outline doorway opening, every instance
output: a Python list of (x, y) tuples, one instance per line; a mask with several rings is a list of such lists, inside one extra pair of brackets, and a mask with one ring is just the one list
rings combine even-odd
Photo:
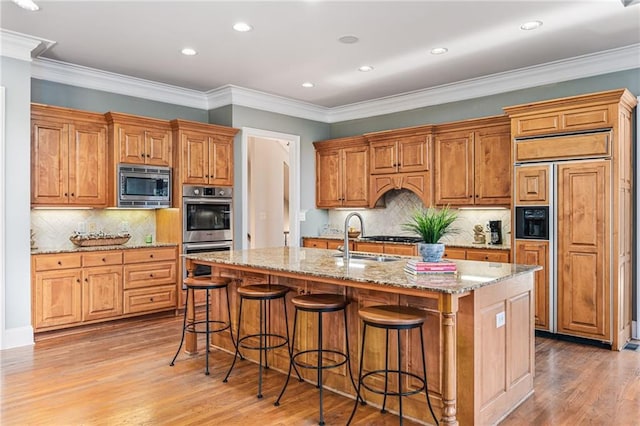
[(242, 186), (246, 190), (242, 192), (242, 248), (255, 248), (285, 246), (299, 247), (299, 146), (300, 136), (250, 128), (242, 128), (242, 161), (243, 165)]

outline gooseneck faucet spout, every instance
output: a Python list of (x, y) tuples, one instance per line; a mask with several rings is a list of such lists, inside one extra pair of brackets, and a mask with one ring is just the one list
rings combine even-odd
[(364, 221), (361, 215), (356, 212), (352, 212), (347, 215), (345, 219), (344, 232), (344, 244), (343, 259), (348, 260), (350, 255), (349, 252), (349, 241), (348, 237), (349, 223), (350, 219), (354, 216), (358, 217), (360, 221), (361, 229), (361, 236), (364, 236), (365, 229), (364, 228)]

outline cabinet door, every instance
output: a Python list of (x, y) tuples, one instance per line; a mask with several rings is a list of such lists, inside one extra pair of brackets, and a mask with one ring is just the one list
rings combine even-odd
[(388, 141), (370, 142), (371, 174), (385, 174), (397, 172), (398, 167), (397, 154), (397, 147), (395, 139)]
[(558, 165), (558, 266), (558, 332), (610, 341), (610, 306), (611, 302), (610, 273), (610, 240), (612, 231), (610, 227), (611, 185), (611, 169), (609, 160), (568, 163)]
[(409, 137), (401, 139), (397, 142), (398, 162), (398, 172), (407, 172), (426, 171), (429, 169), (428, 140), (428, 136), (418, 136), (414, 137)]
[(81, 274), (80, 269), (69, 269), (65, 270), (43, 272), (35, 274), (35, 292), (33, 312), (34, 322), (34, 328), (37, 330), (42, 328), (72, 324), (80, 322), (82, 318), (81, 291), (82, 293)]
[(341, 183), (343, 196), (342, 205), (345, 207), (367, 207), (369, 199), (369, 156), (368, 147), (364, 147), (344, 148), (342, 156), (343, 161), (341, 167), (342, 185)]
[(510, 127), (495, 129), (495, 133), (487, 133), (479, 130), (474, 136), (474, 161), (475, 205), (511, 205), (511, 199), (513, 162), (511, 156), (511, 144)]
[(516, 255), (516, 264), (537, 265), (542, 266), (544, 269), (535, 272), (535, 327), (544, 330), (549, 330), (550, 323), (549, 312), (549, 272), (548, 268), (549, 260), (549, 242), (543, 241), (517, 240), (515, 245)]
[(145, 164), (145, 130), (143, 127), (130, 125), (120, 125), (116, 128), (118, 129), (119, 159), (119, 163), (140, 164)]
[(312, 248), (328, 249), (328, 241), (326, 240), (317, 239), (305, 238), (303, 241), (303, 247)]
[(320, 208), (337, 207), (342, 205), (342, 191), (341, 184), (342, 180), (341, 159), (341, 150), (337, 149), (316, 150), (316, 206)]
[(97, 207), (106, 206), (107, 200), (107, 129), (106, 125), (75, 124), (70, 127), (69, 156), (69, 203), (74, 205), (93, 206)]
[(390, 254), (401, 255), (416, 256), (417, 254), (417, 245), (393, 244), (388, 244), (384, 243), (384, 254)]
[(208, 175), (209, 179), (209, 184), (223, 186), (233, 186), (233, 160), (232, 143), (227, 139), (216, 137), (210, 137), (209, 154), (209, 171)]
[(384, 253), (384, 244), (380, 243), (372, 242), (368, 242), (356, 241), (355, 244), (355, 250), (358, 251), (373, 253)]
[(68, 153), (69, 125), (63, 122), (36, 120), (32, 120), (31, 177), (31, 204), (36, 205), (42, 204), (49, 205), (68, 204)]
[(443, 258), (452, 259), (457, 259), (462, 260), (466, 259), (466, 250), (462, 248), (459, 248), (445, 247), (445, 252), (443, 256)]
[(435, 145), (435, 162), (434, 166), (435, 174), (435, 203), (439, 205), (467, 205), (474, 204), (473, 166), (474, 162), (473, 145), (473, 133), (458, 132), (454, 133), (437, 135)]
[(549, 171), (549, 166), (518, 166), (515, 173), (516, 185), (516, 196), (515, 205), (549, 205), (548, 193)]
[(145, 133), (145, 163), (151, 165), (171, 167), (172, 163), (171, 135), (169, 131), (155, 130), (147, 130)]
[(209, 154), (209, 140), (208, 136), (200, 133), (183, 131), (181, 135), (182, 157), (182, 182), (185, 184), (208, 184), (209, 166), (208, 162)]
[(112, 317), (122, 315), (123, 311), (122, 302), (123, 302), (122, 275), (122, 266), (108, 266), (102, 267), (87, 268), (83, 270), (83, 283), (84, 287), (82, 292), (83, 320), (86, 321)]

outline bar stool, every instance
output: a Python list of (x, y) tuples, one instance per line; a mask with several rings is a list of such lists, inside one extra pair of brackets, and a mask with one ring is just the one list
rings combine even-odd
[[(184, 308), (184, 315), (181, 341), (177, 351), (169, 366), (173, 366), (178, 356), (183, 345), (186, 333), (206, 334), (206, 338), (205, 375), (209, 375), (210, 334), (221, 332), (228, 329), (230, 334), (233, 345), (237, 346), (235, 342), (231, 328), (231, 319), (228, 286), (232, 280), (228, 278), (206, 275), (208, 276), (188, 277), (184, 280), (184, 284), (187, 290)], [(187, 315), (190, 290), (195, 291), (202, 290), (206, 291), (206, 311), (204, 319), (197, 319), (194, 311), (194, 319), (188, 322)], [(214, 320), (210, 319), (210, 290), (225, 290), (226, 295), (227, 313), (227, 322), (219, 319)], [(215, 329), (210, 329), (213, 324), (220, 325)], [(204, 330), (201, 328), (204, 324)]]
[[(275, 349), (286, 345), (289, 355), (291, 350), (289, 346), (289, 332), (285, 297), (290, 288), (282, 285), (266, 284), (257, 284), (253, 285), (242, 286), (237, 288), (237, 293), (240, 297), (240, 301), (238, 317), (238, 326), (236, 352), (232, 363), (223, 381), (226, 383), (235, 365), (238, 356), (243, 357), (240, 353), (240, 348), (259, 351), (259, 367), (258, 390), (257, 397), (262, 399), (262, 382), (263, 354), (264, 356), (264, 368), (268, 369), (267, 351)], [(241, 327), (243, 303), (246, 300), (250, 300), (259, 301), (260, 305), (259, 310), (259, 333), (249, 334), (241, 337)], [(269, 319), (270, 313), (270, 302), (277, 299), (281, 299), (283, 303), (285, 321), (286, 335), (280, 335), (271, 332)], [(257, 346), (246, 341), (257, 337), (259, 341)]]
[[(357, 389), (351, 370), (346, 308), (349, 302), (344, 296), (335, 294), (308, 294), (296, 296), (291, 300), (295, 308), (293, 328), (293, 335), (290, 356), (290, 365), (286, 381), (281, 392), (274, 405), (278, 407), (290, 380), (292, 368), (298, 367), (316, 370), (317, 378), (317, 385), (319, 389), (320, 409), (320, 417), (319, 424), (324, 426), (323, 397), (323, 370), (334, 368), (347, 364), (350, 378), (355, 391)], [(299, 311), (318, 313), (318, 336), (316, 348), (294, 352), (297, 320)], [(324, 349), (323, 344), (323, 313), (329, 313), (343, 311), (346, 353), (335, 349)], [(309, 353), (317, 353), (317, 362), (313, 364), (307, 364), (297, 359)], [(340, 359), (331, 363), (324, 363), (323, 358), (324, 353), (336, 354)]]
[[(359, 310), (359, 315), (364, 322), (358, 379), (357, 397), (360, 397), (361, 386), (373, 393), (384, 395), (381, 413), (387, 413), (385, 408), (387, 396), (399, 396), (399, 411), (400, 425), (403, 425), (402, 408), (402, 397), (416, 394), (424, 390), (430, 412), (437, 425), (438, 421), (432, 407), (428, 393), (426, 370), (426, 361), (424, 349), (424, 340), (422, 326), (425, 321), (425, 315), (422, 310), (408, 306), (388, 305), (378, 305), (364, 308)], [(384, 369), (373, 370), (363, 375), (363, 361), (366, 333), (368, 326), (385, 329), (386, 336), (385, 343), (385, 364)], [(401, 346), (401, 330), (410, 330), (418, 327), (420, 331), (420, 339), (423, 369), (423, 376), (421, 377), (414, 373), (402, 369)], [(397, 369), (390, 369), (388, 364), (389, 352), (389, 330), (397, 330)], [(371, 376), (379, 373), (384, 373), (385, 381), (384, 390), (375, 389), (364, 381)], [(402, 376), (409, 376), (417, 379), (421, 386), (416, 389), (402, 390)], [(388, 373), (397, 374), (398, 392), (388, 390)], [(355, 414), (358, 403), (357, 398), (347, 425), (350, 424)]]

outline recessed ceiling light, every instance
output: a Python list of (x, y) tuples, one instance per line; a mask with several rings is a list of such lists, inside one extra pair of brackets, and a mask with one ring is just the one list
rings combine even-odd
[(373, 70), (375, 68), (369, 65), (359, 66), (358, 70), (362, 72), (368, 72)]
[(246, 23), (242, 22), (239, 22), (233, 25), (233, 29), (239, 32), (247, 32), (252, 30), (253, 28), (252, 26)]
[(313, 88), (314, 86), (314, 84), (310, 82), (304, 82), (303, 84), (302, 82), (302, 87), (309, 88)]
[(443, 54), (448, 52), (448, 49), (443, 47), (439, 47), (431, 49), (430, 53), (434, 55), (438, 55)]
[(34, 1), (30, 0), (11, 0), (20, 7), (27, 10), (32, 11), (36, 11), (40, 9), (40, 8)]
[(188, 56), (192, 56), (197, 54), (197, 51), (191, 48), (183, 48), (181, 51), (182, 54)]
[(531, 21), (523, 23), (520, 27), (520, 29), (525, 30), (534, 30), (538, 28), (543, 25), (543, 21), (534, 20), (536, 21)]
[(359, 38), (353, 35), (345, 35), (338, 38), (338, 41), (344, 44), (353, 44), (358, 42), (359, 40)]

